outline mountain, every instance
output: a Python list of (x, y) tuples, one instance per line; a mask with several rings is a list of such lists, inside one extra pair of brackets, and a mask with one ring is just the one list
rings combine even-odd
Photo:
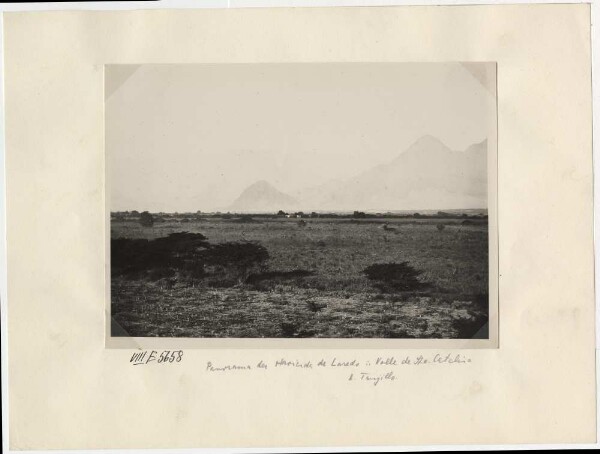
[(229, 211), (240, 212), (276, 212), (279, 210), (292, 210), (298, 207), (298, 201), (292, 197), (276, 189), (269, 183), (265, 181), (258, 181), (245, 189), (240, 195), (228, 208)]
[(241, 212), (269, 212), (302, 210), (307, 211), (359, 211), (446, 210), (487, 209), (487, 140), (472, 145), (463, 151), (453, 151), (433, 136), (424, 136), (391, 161), (374, 167), (346, 180), (334, 180), (316, 187), (307, 188), (297, 192), (294, 197), (281, 192), (265, 181), (259, 181), (245, 189), (227, 210)]
[(405, 151), (390, 162), (374, 167), (344, 182), (336, 182), (310, 190), (303, 190), (302, 208), (306, 210), (334, 210), (347, 211), (357, 210), (378, 211), (487, 208), (487, 140), (471, 146), (466, 151), (454, 151), (432, 136), (425, 136), (418, 140)]

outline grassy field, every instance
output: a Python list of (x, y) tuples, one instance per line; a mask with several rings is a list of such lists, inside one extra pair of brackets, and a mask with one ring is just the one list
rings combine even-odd
[[(260, 281), (250, 284), (251, 278), (219, 281), (209, 275), (189, 280), (174, 276), (167, 277), (129, 276), (113, 273), (111, 281), (111, 307), (113, 319), (113, 335), (184, 337), (260, 337), (471, 338), (486, 324), (488, 315), (488, 237), (487, 220), (465, 224), (459, 219), (306, 219), (303, 227), (297, 219), (277, 218), (257, 218), (245, 221), (207, 217), (183, 223), (172, 218), (145, 228), (135, 221), (111, 220), (111, 238), (145, 239), (152, 240), (177, 232), (201, 233), (211, 245), (232, 242), (256, 242), (266, 248), (269, 257), (263, 265)], [(418, 272), (422, 287), (406, 291), (383, 287), (362, 272), (370, 265), (407, 262)], [(438, 230), (440, 222), (446, 227)]]

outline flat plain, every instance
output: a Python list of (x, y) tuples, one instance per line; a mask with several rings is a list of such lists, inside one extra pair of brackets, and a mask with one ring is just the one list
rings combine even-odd
[[(241, 269), (232, 261), (213, 267), (206, 261), (200, 264), (201, 272), (185, 276), (170, 268), (168, 272), (152, 273), (151, 265), (142, 273), (126, 273), (113, 265), (111, 272), (112, 336), (167, 337), (281, 338), (315, 337), (323, 338), (487, 338), (488, 304), (488, 232), (487, 217), (416, 218), (408, 217), (355, 219), (350, 217), (297, 219), (280, 216), (183, 216), (169, 215), (150, 226), (143, 226), (134, 219), (113, 216), (111, 220), (111, 255), (116, 256), (125, 240), (146, 240), (138, 243), (151, 245), (156, 240), (182, 231), (206, 240), (199, 253), (219, 245), (254, 245), (264, 252), (259, 261)], [(402, 283), (403, 275), (414, 285)]]

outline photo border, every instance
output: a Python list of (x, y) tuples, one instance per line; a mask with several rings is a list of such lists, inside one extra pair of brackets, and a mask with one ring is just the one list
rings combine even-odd
[(348, 64), (434, 64), (451, 63), (447, 61), (431, 62), (406, 61), (366, 62), (362, 61), (350, 62), (335, 62), (314, 62), (206, 63), (181, 63), (159, 64), (147, 63), (105, 64), (103, 81), (104, 99), (104, 137), (105, 257), (105, 347), (111, 349), (355, 349), (499, 349), (499, 251), (498, 206), (498, 62), (473, 61), (452, 63), (493, 63), (494, 71), (487, 75), (494, 78), (489, 85), (494, 86), (495, 104), (494, 114), (488, 123), (488, 131), (492, 131), (487, 138), (488, 192), (488, 269), (489, 299), (488, 328), (489, 337), (485, 339), (431, 339), (345, 338), (216, 338), (111, 336), (112, 311), (111, 306), (110, 244), (111, 225), (110, 194), (110, 173), (108, 155), (106, 144), (106, 67), (117, 66), (250, 65), (270, 65), (275, 64), (296, 65), (313, 64), (324, 65), (341, 63)]

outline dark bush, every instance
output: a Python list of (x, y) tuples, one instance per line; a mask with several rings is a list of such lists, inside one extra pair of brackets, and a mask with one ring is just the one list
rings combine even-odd
[(145, 211), (140, 214), (140, 224), (145, 227), (149, 227), (153, 226), (154, 222), (154, 218), (153, 217), (148, 211)]
[(118, 275), (129, 275), (138, 274), (168, 261), (168, 256), (161, 256), (153, 251), (149, 241), (145, 239), (125, 239), (118, 238), (111, 240), (111, 273), (113, 276)]
[(429, 284), (419, 281), (418, 278), (422, 273), (422, 271), (417, 270), (407, 262), (399, 263), (375, 264), (366, 268), (363, 272), (369, 280), (373, 281), (376, 288), (383, 292), (398, 291), (407, 291), (418, 290), (429, 286)]
[(437, 230), (440, 231), (441, 231), (445, 229), (445, 225), (440, 223), (436, 225)]
[(174, 277), (188, 279), (204, 278), (211, 272), (211, 281), (218, 286), (231, 286), (245, 281), (250, 274), (265, 272), (265, 263), (269, 257), (268, 251), (261, 244), (250, 242), (229, 242), (212, 245), (208, 243), (205, 236), (199, 233), (177, 232), (155, 240), (118, 238), (111, 240), (111, 275), (116, 276), (126, 276), (136, 278), (148, 278), (154, 280), (166, 277)]
[(140, 276), (146, 274), (153, 276), (160, 275), (171, 276), (176, 271), (186, 272), (195, 276), (203, 274), (204, 260), (203, 256), (205, 249), (209, 246), (205, 236), (199, 233), (178, 232), (155, 240), (118, 238), (111, 240), (111, 275), (119, 275)]

